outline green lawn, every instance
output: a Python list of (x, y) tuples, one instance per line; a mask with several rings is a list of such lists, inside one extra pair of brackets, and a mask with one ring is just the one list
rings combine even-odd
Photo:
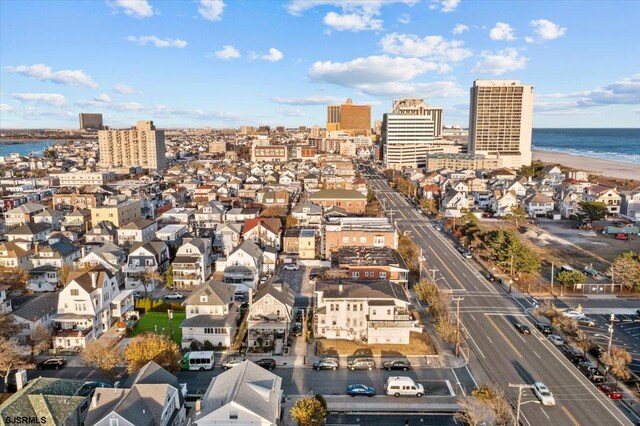
[[(148, 312), (143, 315), (135, 327), (131, 335), (131, 337), (147, 332), (154, 332), (158, 334), (163, 334), (169, 336), (169, 325), (168, 314), (165, 312)], [(172, 322), (173, 340), (179, 345), (181, 345), (182, 333), (180, 326), (186, 316), (185, 312), (174, 312)]]

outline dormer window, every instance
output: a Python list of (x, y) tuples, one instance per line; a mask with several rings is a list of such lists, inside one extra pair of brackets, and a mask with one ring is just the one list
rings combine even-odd
[(208, 297), (205, 295), (201, 295), (200, 298), (200, 302), (202, 302), (206, 303), (208, 301)]

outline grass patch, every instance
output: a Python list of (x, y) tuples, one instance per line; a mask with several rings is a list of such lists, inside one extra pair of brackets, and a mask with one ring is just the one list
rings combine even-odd
[(406, 345), (396, 344), (376, 344), (368, 345), (346, 340), (338, 340), (316, 339), (317, 345), (318, 355), (329, 356), (335, 355), (346, 356), (358, 355), (367, 356), (398, 357), (405, 355), (432, 355), (436, 354), (435, 348), (430, 339), (428, 333), (410, 332), (410, 343)]
[[(169, 323), (168, 314), (165, 312), (146, 312), (141, 318), (135, 327), (131, 334), (131, 338), (146, 332), (151, 332), (164, 335), (169, 336)], [(180, 346), (182, 342), (182, 331), (180, 327), (181, 323), (186, 317), (186, 312), (175, 312), (174, 310), (172, 323), (173, 339)]]

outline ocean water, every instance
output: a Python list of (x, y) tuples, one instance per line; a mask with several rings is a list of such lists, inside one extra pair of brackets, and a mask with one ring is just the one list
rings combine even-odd
[(552, 151), (561, 153), (586, 156), (600, 159), (640, 164), (640, 128), (630, 129), (574, 129), (551, 128), (547, 129), (533, 129), (532, 146), (534, 150)]
[(19, 155), (26, 156), (30, 154), (30, 153), (36, 156), (42, 156), (45, 149), (49, 146), (54, 145), (58, 142), (63, 142), (65, 141), (51, 140), (43, 140), (26, 143), (10, 144), (15, 141), (3, 140), (0, 143), (0, 156), (7, 156), (13, 153), (18, 153)]

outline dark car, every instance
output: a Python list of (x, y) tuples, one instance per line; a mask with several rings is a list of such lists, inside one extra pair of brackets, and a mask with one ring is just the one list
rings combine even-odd
[(588, 350), (588, 353), (595, 357), (597, 359), (599, 359), (601, 355), (605, 352), (606, 352), (603, 348), (597, 345), (595, 345)]
[(585, 358), (583, 354), (579, 349), (569, 346), (565, 346), (563, 349), (563, 353), (572, 363), (577, 364), (583, 361), (585, 361)]
[(514, 326), (521, 334), (530, 334), (530, 330), (528, 326), (521, 323), (515, 323)]
[(600, 383), (604, 382), (606, 378), (599, 370), (594, 370), (596, 371), (591, 371), (586, 375), (588, 379), (594, 383)]
[(66, 360), (61, 358), (51, 358), (44, 361), (38, 363), (37, 366), (38, 369), (59, 369), (65, 366), (66, 364)]
[(640, 309), (637, 309), (636, 311), (636, 315), (640, 316)]
[(361, 384), (352, 384), (347, 387), (347, 395), (354, 397), (357, 396), (366, 396), (371, 397), (375, 395), (375, 388)]
[(114, 386), (112, 383), (100, 381), (86, 381), (82, 386), (80, 391), (78, 392), (84, 395), (90, 395), (98, 388), (113, 388)]
[(264, 368), (269, 370), (273, 370), (276, 366), (276, 361), (273, 359), (268, 358), (264, 358), (254, 362), (258, 365)]
[(389, 371), (394, 370), (401, 370), (405, 371), (411, 368), (411, 364), (409, 361), (405, 360), (394, 360), (390, 361), (387, 361), (383, 363), (383, 368)]
[(375, 361), (371, 358), (367, 357), (363, 357), (361, 358), (356, 358), (348, 362), (348, 368), (351, 370), (361, 369), (372, 370), (376, 367)]
[(295, 325), (293, 328), (292, 334), (297, 337), (302, 335), (302, 329), (301, 325)]
[(623, 394), (618, 389), (613, 386), (615, 385), (607, 384), (598, 384), (595, 386), (612, 399), (623, 399)]
[(317, 360), (314, 362), (313, 367), (317, 371), (325, 369), (336, 370), (339, 368), (339, 362), (337, 359), (333, 358), (322, 358), (324, 359)]
[(539, 322), (537, 324), (536, 322), (536, 327), (541, 333), (545, 335), (549, 335), (552, 334), (552, 330), (550, 326), (546, 324)]
[(583, 374), (587, 375), (591, 372), (594, 371), (598, 371), (597, 365), (592, 362), (588, 361), (581, 361), (583, 362), (578, 363), (578, 367)]

